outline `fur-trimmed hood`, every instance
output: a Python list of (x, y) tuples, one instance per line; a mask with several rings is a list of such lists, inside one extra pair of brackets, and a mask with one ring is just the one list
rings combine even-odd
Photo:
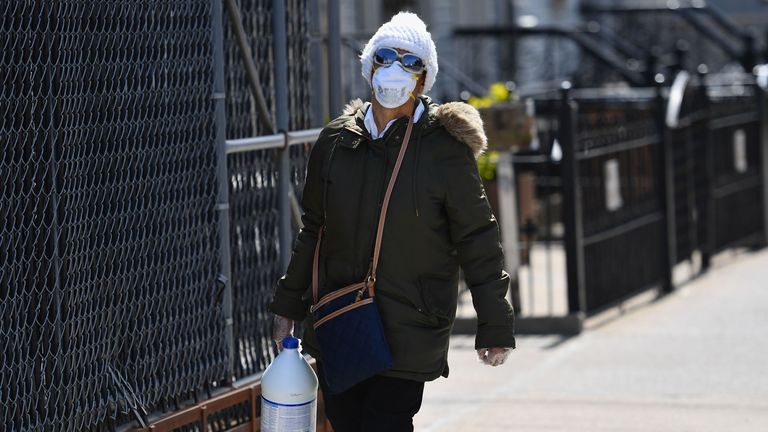
[(365, 103), (361, 98), (357, 98), (349, 101), (343, 110), (342, 114), (349, 116), (356, 114), (356, 112), (364, 107)]
[[(430, 106), (431, 112), (436, 120), (455, 138), (469, 147), (477, 159), (487, 148), (487, 138), (483, 126), (483, 122), (477, 109), (468, 104), (461, 102), (450, 102), (439, 105), (435, 104)], [(353, 116), (367, 104), (358, 98), (350, 101), (345, 107), (342, 115)], [(425, 100), (425, 104), (429, 105), (429, 98)]]

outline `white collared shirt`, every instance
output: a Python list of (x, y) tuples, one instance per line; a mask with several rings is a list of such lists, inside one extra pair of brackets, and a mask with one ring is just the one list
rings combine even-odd
[[(364, 124), (373, 139), (377, 139), (383, 136), (396, 119), (393, 119), (388, 122), (383, 131), (379, 132), (374, 118), (372, 110), (372, 106), (370, 106), (367, 111), (364, 120)], [(414, 114), (414, 123), (418, 122), (422, 114), (425, 110), (423, 102), (419, 98)]]

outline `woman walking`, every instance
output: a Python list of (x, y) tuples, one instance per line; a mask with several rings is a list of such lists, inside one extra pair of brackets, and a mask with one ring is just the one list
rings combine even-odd
[[(482, 362), (498, 367), (515, 346), (512, 308), (505, 298), (509, 287), (498, 227), (479, 177), (475, 159), (487, 145), (478, 111), (468, 105), (456, 102), (437, 105), (424, 95), (434, 84), (438, 70), (436, 47), (423, 22), (413, 13), (401, 12), (379, 28), (361, 54), (362, 74), (372, 87), (371, 102), (352, 101), (340, 116), (327, 125), (311, 151), (302, 201), (304, 226), (298, 236), (287, 272), (279, 281), (270, 309), (275, 315), (274, 339), (279, 340), (292, 333), (294, 322), (307, 320), (304, 348), (318, 360), (320, 384), (325, 396), (326, 413), (336, 432), (359, 431), (413, 431), (412, 418), (420, 409), (425, 382), (448, 376), (447, 358), (451, 329), (456, 313), (460, 268), (470, 290), (478, 319), (475, 347)], [(335, 385), (340, 370), (369, 367), (367, 359), (358, 364), (345, 364), (342, 348), (317, 335), (334, 327), (317, 326), (354, 308), (353, 304), (320, 317), (317, 310), (346, 292), (357, 293), (356, 305), (374, 305), (385, 340), (381, 351), (373, 339), (363, 341), (362, 350), (372, 349), (375, 355), (386, 350), (386, 368), (340, 391)], [(377, 325), (366, 325), (365, 331), (376, 331)]]

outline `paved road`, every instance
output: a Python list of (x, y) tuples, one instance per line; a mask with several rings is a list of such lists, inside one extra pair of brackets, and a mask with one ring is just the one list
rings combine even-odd
[(416, 431), (512, 431), (516, 432), (533, 431), (728, 431), (768, 431), (768, 251), (719, 260), (715, 269), (662, 299), (632, 308), (616, 319), (593, 319), (587, 325), (591, 328), (578, 337), (563, 339), (556, 337), (521, 337), (510, 362), (499, 368), (484, 367), (475, 361), (472, 337), (454, 337), (450, 354), (451, 376), (428, 384), (422, 409), (415, 419)]

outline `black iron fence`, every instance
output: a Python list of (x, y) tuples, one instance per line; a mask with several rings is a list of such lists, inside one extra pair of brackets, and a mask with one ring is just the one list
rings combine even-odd
[[(751, 75), (693, 77), (682, 71), (669, 87), (616, 90), (563, 89), (558, 96), (552, 93), (535, 95), (539, 149), (517, 153), (513, 158), (520, 194), (518, 206), (523, 272), (533, 280), (520, 282), (533, 293), (551, 291), (552, 269), (531, 262), (529, 242), (545, 245), (548, 261), (553, 250), (566, 254), (568, 311), (592, 314), (654, 286), (662, 292), (672, 289), (676, 263), (698, 261), (696, 272), (706, 270), (711, 256), (728, 248), (759, 248), (766, 244), (765, 153), (766, 95)], [(530, 316), (532, 307), (522, 301), (523, 312)], [(538, 268), (539, 274), (535, 284), (531, 275)], [(553, 213), (552, 196), (559, 205)], [(534, 185), (529, 194), (526, 183)]]
[(673, 178), (675, 209), (676, 262), (691, 260), (697, 250), (701, 254), (703, 267), (708, 266), (710, 256), (724, 249), (735, 247), (757, 247), (765, 242), (764, 217), (762, 142), (763, 138), (764, 92), (749, 75), (732, 75), (725, 77), (692, 76), (681, 72), (676, 81), (677, 97), (682, 98), (673, 110), (668, 111), (669, 143), (673, 156)]
[(663, 150), (657, 114), (660, 106), (656, 93), (637, 90), (626, 96), (614, 96), (617, 92), (594, 95), (585, 95), (563, 90), (560, 111), (560, 138), (563, 148), (563, 176), (565, 237), (570, 311), (592, 312), (653, 286), (669, 286), (669, 270), (665, 258), (667, 252), (665, 222)]
[(714, 221), (708, 234), (712, 239), (712, 254), (730, 247), (746, 246), (755, 247), (765, 243), (763, 193), (762, 171), (766, 168), (762, 165), (761, 151), (765, 151), (761, 128), (765, 113), (761, 110), (765, 97), (762, 90), (752, 84), (707, 87), (711, 113), (708, 128), (711, 151), (706, 153), (712, 160), (706, 163), (713, 165), (708, 192)]

